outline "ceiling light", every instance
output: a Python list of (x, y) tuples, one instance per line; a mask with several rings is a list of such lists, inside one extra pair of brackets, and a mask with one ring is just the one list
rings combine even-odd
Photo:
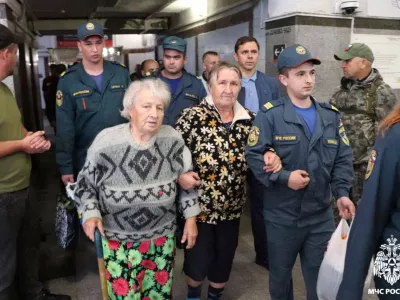
[(175, 13), (183, 11), (189, 8), (194, 4), (196, 0), (176, 0), (161, 11), (163, 13)]

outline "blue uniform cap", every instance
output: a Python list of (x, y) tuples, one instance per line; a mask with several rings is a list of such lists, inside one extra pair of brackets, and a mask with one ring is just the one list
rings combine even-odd
[(88, 23), (81, 24), (78, 28), (77, 32), (77, 36), (79, 40), (85, 40), (87, 37), (92, 36), (100, 36), (102, 39), (104, 36), (104, 34), (102, 25), (98, 23), (94, 22), (86, 22)]
[(169, 49), (176, 50), (181, 52), (186, 53), (187, 42), (183, 39), (175, 36), (171, 36), (166, 38), (165, 38), (163, 42), (163, 49)]
[(277, 69), (279, 70), (283, 68), (293, 68), (298, 66), (306, 62), (311, 62), (318, 66), (322, 62), (318, 59), (313, 57), (309, 51), (301, 45), (297, 44), (289, 47), (283, 50), (278, 57), (277, 64)]

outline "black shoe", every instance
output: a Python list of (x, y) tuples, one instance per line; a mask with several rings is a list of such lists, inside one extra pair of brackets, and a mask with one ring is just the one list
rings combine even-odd
[(268, 261), (259, 259), (256, 258), (255, 263), (260, 266), (268, 270), (269, 272), (269, 265)]
[(43, 289), (38, 299), (36, 300), (71, 300), (71, 297), (67, 295), (52, 294), (49, 290)]

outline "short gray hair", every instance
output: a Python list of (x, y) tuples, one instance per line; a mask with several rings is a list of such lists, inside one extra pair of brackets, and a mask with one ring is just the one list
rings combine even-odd
[(121, 113), (121, 116), (129, 120), (130, 120), (129, 112), (130, 112), (133, 106), (137, 100), (137, 96), (142, 90), (146, 89), (150, 91), (153, 95), (160, 98), (164, 103), (164, 109), (169, 105), (171, 97), (169, 86), (160, 79), (147, 78), (147, 79), (139, 80), (135, 81), (130, 85), (125, 94), (123, 101), (123, 109)]
[(209, 84), (210, 86), (213, 81), (218, 79), (219, 72), (224, 69), (227, 69), (233, 71), (237, 73), (240, 80), (240, 83), (241, 85), (242, 73), (239, 68), (235, 65), (227, 61), (221, 61), (221, 62), (215, 65), (210, 72), (209, 77)]

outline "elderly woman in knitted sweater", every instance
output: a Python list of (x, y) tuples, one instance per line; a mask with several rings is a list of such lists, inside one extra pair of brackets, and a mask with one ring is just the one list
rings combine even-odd
[[(96, 226), (104, 236), (103, 245), (109, 296), (111, 299), (170, 299), (173, 273), (173, 263), (175, 251), (175, 242), (177, 181), (193, 183), (191, 188), (197, 184), (190, 171), (192, 164), (191, 155), (180, 134), (171, 127), (162, 124), (165, 109), (171, 100), (168, 87), (160, 79), (148, 79), (132, 83), (124, 96), (122, 116), (128, 118), (131, 122), (103, 130), (95, 139), (88, 151), (86, 162), (78, 176), (75, 191), (75, 199), (78, 203), (85, 233), (93, 241)], [(193, 247), (197, 234), (196, 217), (200, 210), (197, 201), (197, 194), (194, 189), (181, 193), (180, 206), (186, 219), (182, 242), (187, 242), (187, 248)]]

